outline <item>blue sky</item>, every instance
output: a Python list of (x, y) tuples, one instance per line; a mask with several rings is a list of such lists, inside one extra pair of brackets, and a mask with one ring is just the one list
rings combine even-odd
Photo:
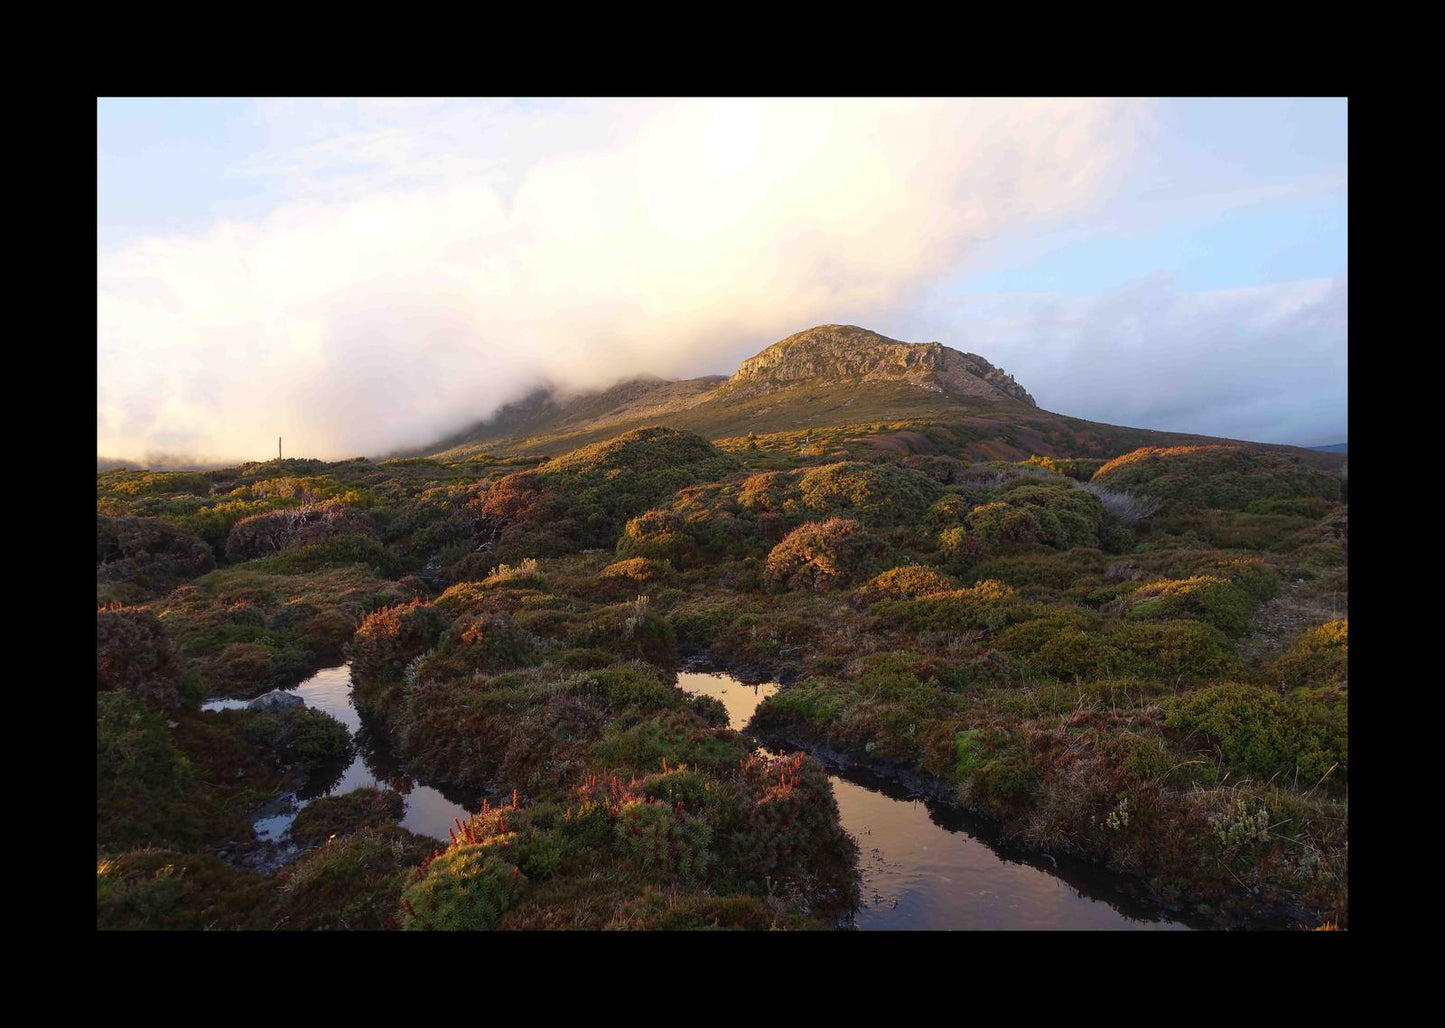
[(642, 371), (674, 376), (730, 372), (742, 358), (809, 324), (849, 321), (912, 341), (933, 339), (981, 354), (1013, 373), (1048, 409), (1119, 424), (1312, 445), (1346, 438), (1347, 118), (1344, 99), (967, 101), (243, 100), (102, 99), (98, 103), (99, 450), (108, 455), (246, 455), (285, 426), (325, 457), (422, 443), (471, 421), (543, 380), (583, 388)]

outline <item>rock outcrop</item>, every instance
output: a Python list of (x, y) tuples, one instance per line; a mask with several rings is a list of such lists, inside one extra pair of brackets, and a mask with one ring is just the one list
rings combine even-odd
[(247, 704), (246, 709), (252, 711), (272, 712), (304, 706), (306, 702), (296, 693), (277, 689), (255, 698)]
[(1017, 400), (1036, 408), (1036, 402), (1011, 376), (976, 354), (965, 353), (935, 342), (912, 344), (898, 341), (856, 326), (824, 325), (790, 336), (742, 363), (737, 373), (717, 390), (717, 397), (742, 398), (804, 385), (898, 381), (950, 395)]

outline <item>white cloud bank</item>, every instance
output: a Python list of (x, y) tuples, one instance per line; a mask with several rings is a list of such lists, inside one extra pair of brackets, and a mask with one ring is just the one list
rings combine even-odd
[[(256, 223), (222, 223), (203, 235), (148, 239), (98, 258), (98, 451), (119, 458), (163, 451), (229, 459), (265, 457), (283, 434), (288, 453), (333, 458), (423, 444), (466, 425), (543, 379), (586, 388), (644, 371), (671, 377), (730, 371), (739, 356), (816, 323), (850, 321), (872, 326), (957, 262), (977, 241), (1082, 211), (1125, 162), (1147, 106), (1131, 101), (632, 101), (588, 107), (585, 133), (571, 109), (462, 122), (450, 107), (429, 121), (425, 104), (368, 132), (352, 130), (255, 164), (306, 183), (295, 201)], [(1091, 330), (1103, 309), (1074, 322), (1073, 365), (1086, 375), (1110, 334)], [(977, 346), (1038, 393), (1022, 348), (1001, 351), (981, 338)], [(496, 137), (450, 160), (469, 128)], [(526, 157), (508, 165), (509, 131)], [(1057, 405), (1082, 414), (1073, 391)], [(1031, 315), (1031, 328), (1049, 328), (1048, 316)]]

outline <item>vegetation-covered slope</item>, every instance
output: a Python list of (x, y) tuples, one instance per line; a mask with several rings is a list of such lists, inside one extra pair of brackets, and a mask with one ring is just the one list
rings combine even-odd
[[(760, 707), (753, 729), (773, 739), (848, 758), (998, 820), (1006, 838), (1099, 862), (1218, 925), (1347, 923), (1348, 747), (1347, 503), (1329, 454), (1308, 465), (1277, 447), (1108, 448), (1113, 437), (1062, 419), (1042, 427), (973, 414), (951, 425), (893, 419), (708, 439), (670, 427), (629, 431), (558, 457), (264, 462), (196, 474), (108, 470), (97, 477), (98, 923), (104, 927), (275, 928), (825, 927), (857, 899), (857, 849), (840, 829), (826, 774), (812, 758), (761, 759), (713, 701), (690, 698), (673, 685), (680, 658), (695, 654), (745, 677), (780, 679), (786, 687)], [(371, 745), (385, 744), (414, 778), (487, 801), (444, 848), (399, 828), (400, 801), (383, 790), (315, 803), (292, 830), (305, 855), (272, 874), (249, 871), (250, 817), (276, 794), (336, 773), (353, 745), (341, 725), (314, 710), (201, 712), (205, 696), (252, 696), (348, 658)], [(858, 402), (878, 401), (909, 383), (877, 380)], [(1029, 459), (966, 459), (995, 449)], [(1023, 401), (1002, 397), (997, 410), (1028, 411)]]
[[(1143, 446), (1165, 447), (1232, 442), (1213, 438), (1100, 424), (1040, 410), (1023, 387), (983, 358), (934, 343), (905, 344), (856, 326), (826, 325), (788, 337), (743, 362), (736, 375), (671, 382), (653, 378), (632, 379), (607, 390), (574, 395), (546, 388), (426, 450), (444, 461), (484, 454), (561, 453), (640, 427), (662, 425), (698, 434), (715, 442), (739, 439), (784, 439), (807, 432), (854, 436), (870, 434), (883, 426), (942, 429), (926, 443), (928, 450), (973, 460), (1022, 460), (1032, 456), (1111, 458)], [(1273, 447), (1324, 467), (1336, 467), (1342, 457), (1290, 447)]]

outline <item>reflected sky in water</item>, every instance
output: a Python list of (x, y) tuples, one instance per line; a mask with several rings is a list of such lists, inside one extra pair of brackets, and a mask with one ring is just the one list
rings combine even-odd
[[(843, 826), (859, 842), (863, 900), (853, 919), (858, 928), (878, 930), (1131, 930), (1188, 929), (1185, 924), (1155, 919), (1156, 913), (1124, 897), (1106, 872), (1073, 863), (1060, 875), (1033, 865), (1051, 860), (1042, 856), (1010, 858), (976, 836), (988, 828), (980, 823), (967, 830), (968, 816), (910, 796), (905, 789), (860, 771), (835, 771), (830, 775)], [(727, 675), (692, 671), (678, 673), (678, 686), (691, 694), (712, 696), (726, 705), (734, 729), (743, 730), (761, 700), (779, 691), (777, 684), (747, 685)]]
[[(314, 798), (344, 794), (364, 787), (377, 786), (401, 792), (406, 800), (402, 827), (447, 843), (454, 818), (466, 821), (471, 812), (461, 797), (449, 798), (437, 789), (415, 783), (402, 772), (378, 735), (367, 730), (351, 700), (351, 681), (349, 665), (320, 670), (294, 690), (308, 705), (333, 716), (348, 728), (357, 744), (355, 757), (344, 768), (322, 769), (296, 794), (296, 808), (260, 818), (254, 823), (259, 838), (277, 840), (289, 827), (301, 807)], [(202, 705), (204, 710), (245, 708), (246, 700), (214, 700)], [(475, 798), (474, 807), (480, 807), (480, 797)]]

